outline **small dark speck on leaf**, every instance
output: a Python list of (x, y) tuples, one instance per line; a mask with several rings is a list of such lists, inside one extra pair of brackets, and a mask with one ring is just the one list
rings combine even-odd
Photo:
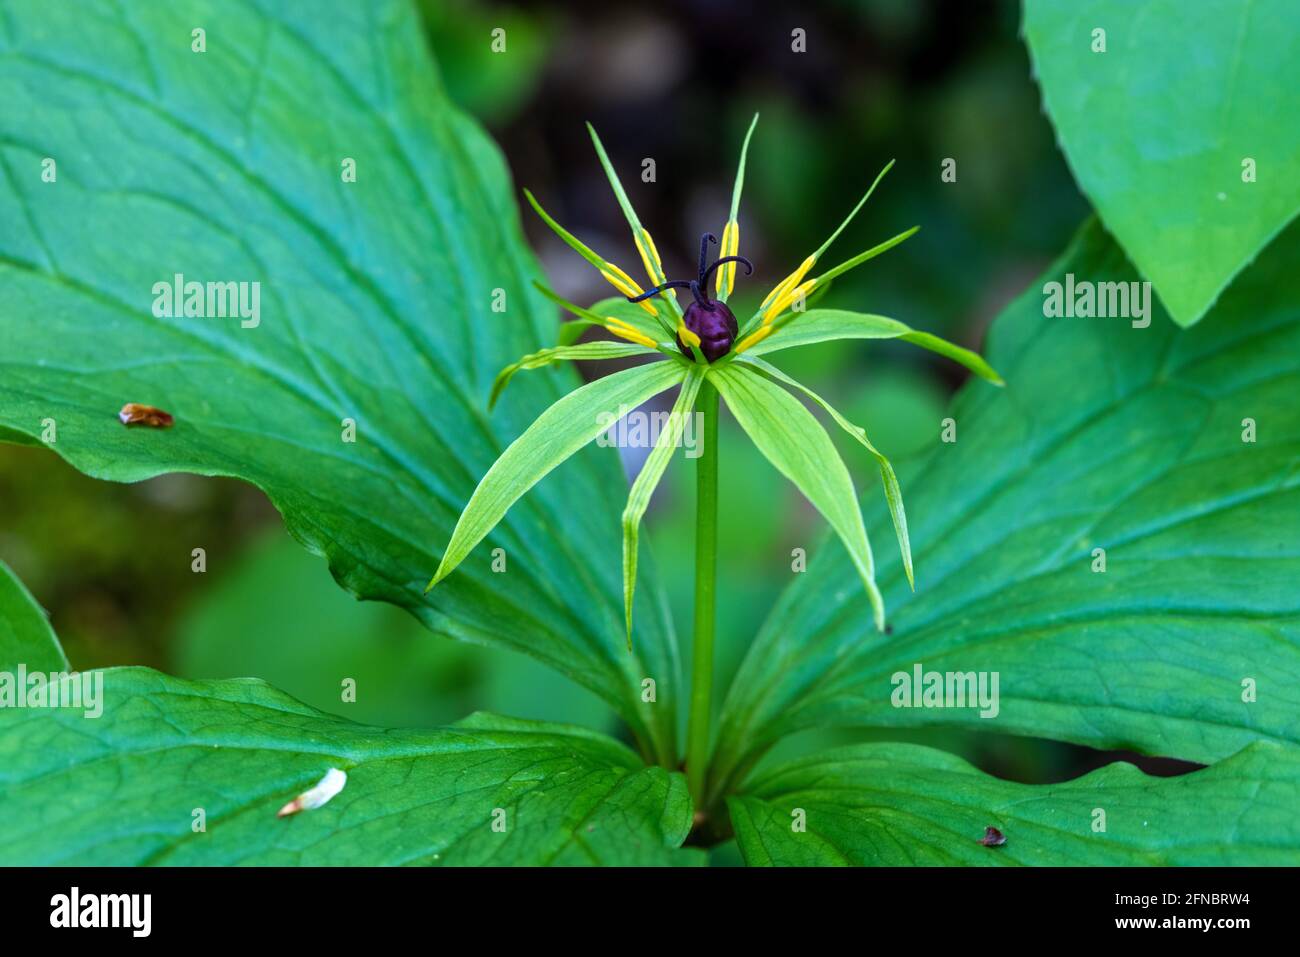
[(894, 631), (892, 624), (887, 623), (885, 626), (884, 633), (887, 635), (892, 635)]
[(138, 403), (126, 403), (118, 413), (119, 420), (125, 425), (143, 425), (154, 428), (170, 428), (174, 422), (174, 418), (170, 413), (155, 407)]
[(1006, 836), (998, 829), (991, 826), (987, 826), (983, 837), (979, 839), (978, 843), (988, 847), (994, 847), (1006, 844)]

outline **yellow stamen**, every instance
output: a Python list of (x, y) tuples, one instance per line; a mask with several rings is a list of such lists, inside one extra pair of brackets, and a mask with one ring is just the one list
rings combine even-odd
[[(601, 275), (613, 286), (626, 297), (633, 298), (640, 296), (644, 292), (638, 284), (620, 268), (614, 264), (606, 261), (605, 268), (601, 270)], [(646, 300), (637, 304), (651, 315), (657, 317), (658, 313), (651, 301)]]
[(605, 328), (616, 336), (632, 342), (653, 348), (657, 345), (654, 340), (625, 322), (613, 317), (607, 317)]
[(766, 308), (769, 303), (776, 299), (786, 291), (801, 282), (803, 278), (816, 262), (816, 256), (808, 256), (796, 270), (774, 288), (763, 301), (760, 308)]
[(763, 321), (764, 326), (770, 325), (776, 317), (786, 310), (795, 300), (804, 300), (816, 285), (817, 279), (811, 279), (797, 286), (788, 289), (777, 298), (766, 311)]
[(648, 232), (644, 230), (633, 238), (643, 263), (646, 273), (654, 286), (658, 284), (658, 276), (662, 275), (662, 264), (652, 237)]
[(679, 323), (676, 331), (679, 338), (688, 348), (693, 346), (698, 347), (701, 342), (700, 337), (683, 323)]
[(774, 331), (774, 327), (770, 326), (764, 326), (748, 336), (738, 344), (735, 350), (736, 353), (742, 353), (762, 341)]
[[(734, 220), (729, 222), (725, 225), (719, 256), (723, 258), (737, 254), (739, 230), (738, 223)], [(716, 290), (719, 297), (729, 296), (734, 286), (734, 280), (737, 264), (733, 262), (725, 264), (720, 268), (716, 277)]]

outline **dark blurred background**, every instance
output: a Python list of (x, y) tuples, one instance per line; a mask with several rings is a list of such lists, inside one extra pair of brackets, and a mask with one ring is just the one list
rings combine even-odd
[[(737, 276), (736, 313), (747, 316), (764, 292), (821, 243), (891, 157), (898, 163), (825, 260), (828, 266), (918, 223), (917, 237), (835, 282), (834, 304), (888, 315), (976, 348), (995, 314), (1061, 250), (1088, 211), (1055, 144), (1019, 34), (1019, 8), (1012, 0), (828, 0), (762, 4), (735, 2), (580, 2), (513, 5), (461, 0), (421, 0), (430, 41), (452, 98), (486, 124), (505, 152), (518, 185), (530, 187), (553, 215), (597, 250), (633, 271), (638, 259), (582, 123), (595, 124), (672, 276), (691, 274), (701, 232), (722, 233), (741, 140), (754, 111), (762, 115), (750, 152), (741, 216), (743, 252), (757, 263), (754, 277)], [(347, 716), (377, 723), (432, 725), (480, 708), (609, 727), (613, 717), (593, 696), (521, 657), (434, 639), (397, 609), (353, 601), (333, 583), (322, 562), (288, 540), (274, 511), (257, 490), (226, 480), (173, 475), (131, 486), (95, 482), (41, 449), (0, 445), (0, 551), (47, 609), (79, 668), (138, 662), (193, 677), (260, 676), (325, 710), (340, 712), (339, 674), (354, 676), (363, 692)], [(809, 544), (822, 527), (807, 505), (733, 428), (722, 439), (724, 499), (719, 688), (723, 688), (778, 591), (788, 583), (790, 548)], [(799, 349), (782, 363), (867, 428), (884, 453), (903, 460), (931, 436), (964, 371), (927, 353), (886, 342)], [(1113, 757), (1045, 742), (929, 731), (908, 737), (956, 749), (995, 774), (1025, 781), (1060, 780)], [(649, 539), (664, 568), (690, 566), (692, 470), (670, 469), (648, 519)], [(609, 288), (527, 211), (524, 225), (555, 289), (584, 304), (610, 295)], [(690, 575), (667, 573), (680, 631), (690, 622)], [(858, 446), (841, 443), (852, 471), (867, 488), (877, 473)], [(194, 541), (209, 542), (206, 575), (190, 572)], [(956, 183), (940, 181), (945, 158), (957, 160)], [(792, 29), (805, 30), (807, 52), (791, 52)], [(506, 53), (491, 52), (491, 34), (506, 30)], [(656, 182), (640, 179), (643, 159), (655, 160)]]

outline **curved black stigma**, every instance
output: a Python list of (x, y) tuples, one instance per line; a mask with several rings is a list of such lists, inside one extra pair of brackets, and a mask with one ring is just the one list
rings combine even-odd
[(706, 268), (708, 247), (710, 243), (717, 244), (719, 240), (712, 234), (707, 232), (701, 236), (698, 277), (694, 280), (677, 280), (667, 281), (635, 297), (626, 297), (630, 303), (638, 303), (671, 288), (689, 288), (698, 304), (706, 307), (710, 305), (707, 289), (708, 279), (719, 266), (736, 261), (745, 267), (747, 276), (753, 273), (753, 263), (745, 257), (737, 255), (721, 257)]

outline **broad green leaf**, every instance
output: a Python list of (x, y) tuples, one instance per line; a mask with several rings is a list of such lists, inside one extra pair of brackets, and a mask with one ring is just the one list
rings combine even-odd
[[(68, 709), (0, 710), (0, 865), (519, 865), (700, 863), (701, 852), (677, 850), (691, 827), (692, 808), (681, 774), (645, 765), (625, 746), (583, 729), (478, 714), (442, 730), (377, 729), (322, 714), (254, 679), (187, 682), (141, 668), (117, 668), (88, 674), (103, 677), (104, 713), (96, 719)], [(333, 767), (348, 775), (344, 789), (322, 806), (280, 819), (276, 811), (316, 784)], [(195, 808), (204, 810), (206, 831), (193, 831)]]
[[(430, 639), (420, 622), (397, 607), (378, 602), (357, 602), (336, 586), (321, 560), (309, 554), (277, 527), (208, 575), (209, 580), (183, 611), (168, 646), (170, 670), (183, 679), (223, 679), (255, 676), (311, 707), (364, 724), (394, 727), (439, 727), (480, 709), (518, 717), (574, 724), (612, 732), (617, 726), (614, 713), (597, 697), (531, 657), (466, 643)], [(340, 681), (345, 676), (354, 680), (358, 693), (343, 700)]]
[(904, 323), (882, 316), (836, 309), (812, 309), (802, 313), (791, 313), (776, 323), (777, 331), (746, 350), (745, 354), (757, 356), (796, 347), (829, 341), (856, 339), (900, 339), (952, 359), (984, 379), (998, 385), (1005, 384), (997, 372), (977, 353), (955, 345), (929, 333), (915, 331)]
[(884, 629), (884, 605), (875, 580), (875, 565), (851, 478), (847, 469), (823, 427), (799, 401), (749, 365), (735, 363), (709, 370), (708, 380), (716, 386), (731, 413), (767, 459), (820, 511), (845, 545), (868, 596), (876, 627)]
[(1139, 11), (1127, 0), (1096, 0), (1088, 4), (1025, 0), (1023, 29), (1047, 110), (1078, 183), (1143, 276), (1152, 282), (1173, 319), (1183, 327), (1199, 320), (1231, 281), (1300, 210), (1300, 124), (1285, 118), (1300, 116), (1300, 90), (1295, 65), (1300, 56), (1300, 13), (1292, 0), (1146, 0)]
[(754, 367), (770, 378), (803, 393), (823, 408), (843, 430), (864, 446), (877, 461), (881, 472), (882, 482), (900, 550), (900, 555), (910, 585), (914, 585), (914, 575), (906, 517), (900, 486), (893, 465), (869, 440), (864, 429), (848, 420), (818, 394), (766, 361), (754, 356), (745, 356), (738, 361)]
[[(516, 383), (491, 417), (485, 408), (494, 375), (507, 363), (556, 341), (555, 311), (529, 284), (541, 275), (524, 243), (503, 157), (476, 125), (448, 104), (425, 46), (418, 18), (405, 0), (147, 4), (13, 0), (0, 20), (0, 319), (0, 427), (38, 438), (47, 417), (58, 422), (54, 451), (88, 475), (130, 482), (173, 470), (239, 477), (265, 490), (298, 540), (327, 559), (338, 582), (355, 595), (405, 606), (440, 635), (526, 651), (601, 695), (630, 723), (640, 743), (672, 762), (676, 652), (662, 600), (643, 602), (636, 656), (624, 650), (618, 551), (626, 484), (617, 456), (607, 449), (584, 452), (564, 481), (543, 482), (493, 534), (491, 544), (509, 554), (508, 574), (493, 574), (486, 551), (428, 597), (422, 591), (464, 504), (490, 465), (538, 414), (580, 382), (568, 369)], [(154, 302), (177, 274), (197, 283), (259, 283), (259, 322), (245, 329), (239, 317), (155, 317)], [(126, 429), (115, 416), (125, 402), (153, 403), (177, 417), (170, 430)], [(660, 675), (658, 705), (640, 703), (640, 680)], [(206, 29), (207, 53), (190, 52), (193, 25)], [(41, 180), (45, 157), (57, 161), (57, 180)], [(641, 594), (660, 594), (648, 574)]]
[(4, 562), (0, 560), (0, 671), (13, 672), (19, 664), (24, 665), (28, 672), (65, 672), (69, 670), (69, 664), (44, 612), (30, 593)]
[[(1059, 784), (1028, 785), (995, 779), (947, 752), (906, 744), (868, 744), (836, 749), (774, 769), (728, 804), (740, 849), (749, 865), (987, 865), (1154, 866), (1293, 865), (1300, 857), (1300, 825), (1294, 811), (1300, 803), (1300, 750), (1262, 741), (1209, 768), (1176, 777), (1150, 778), (1128, 763), (1111, 764), (1079, 778)], [(989, 826), (1003, 832), (1005, 844), (991, 847), (978, 843)]]
[(632, 409), (683, 380), (689, 370), (685, 362), (670, 360), (634, 367), (594, 381), (570, 393), (553, 404), (508, 447), (482, 478), (457, 522), (429, 588), (448, 576), (501, 520), (513, 504), (548, 473), (608, 429), (628, 409)]
[(517, 372), (542, 368), (560, 361), (599, 360), (654, 354), (655, 350), (633, 343), (600, 341), (595, 342), (546, 348), (525, 356), (507, 366), (496, 376), (489, 399), (489, 409), (495, 406), (501, 394)]
[(702, 366), (692, 363), (686, 371), (679, 394), (665, 426), (661, 428), (654, 446), (633, 483), (623, 515), (623, 568), (627, 638), (630, 650), (632, 643), (633, 605), (638, 559), (638, 536), (639, 526), (655, 489), (682, 437), (687, 418), (691, 415), (704, 375)]
[[(1137, 281), (1122, 253), (1095, 221), (1083, 229), (1068, 252), (995, 322), (989, 336), (989, 360), (1007, 375), (1005, 391), (970, 381), (949, 409), (955, 441), (939, 441), (940, 422), (928, 450), (900, 467), (917, 573), (914, 595), (896, 558), (883, 556), (878, 575), (890, 612), (891, 636), (877, 636), (853, 589), (853, 565), (834, 541), (809, 554), (808, 574), (796, 576), (751, 647), (722, 711), (715, 789), (735, 781), (775, 739), (812, 727), (951, 725), (1213, 762), (1259, 739), (1300, 743), (1300, 547), (1291, 531), (1300, 525), (1300, 406), (1293, 400), (1300, 377), (1300, 292), (1293, 278), (1300, 228), (1291, 229), (1241, 277), (1208, 318), (1190, 331), (1154, 319), (1145, 329), (1123, 319), (1045, 318), (1042, 283), (1072, 271), (1078, 281)], [(892, 676), (921, 664), (926, 671), (999, 673), (1000, 709), (993, 719), (973, 708), (894, 708)], [(873, 534), (888, 528), (888, 512), (870, 495), (864, 503)], [(1254, 423), (1255, 442), (1243, 441), (1245, 419)]]

